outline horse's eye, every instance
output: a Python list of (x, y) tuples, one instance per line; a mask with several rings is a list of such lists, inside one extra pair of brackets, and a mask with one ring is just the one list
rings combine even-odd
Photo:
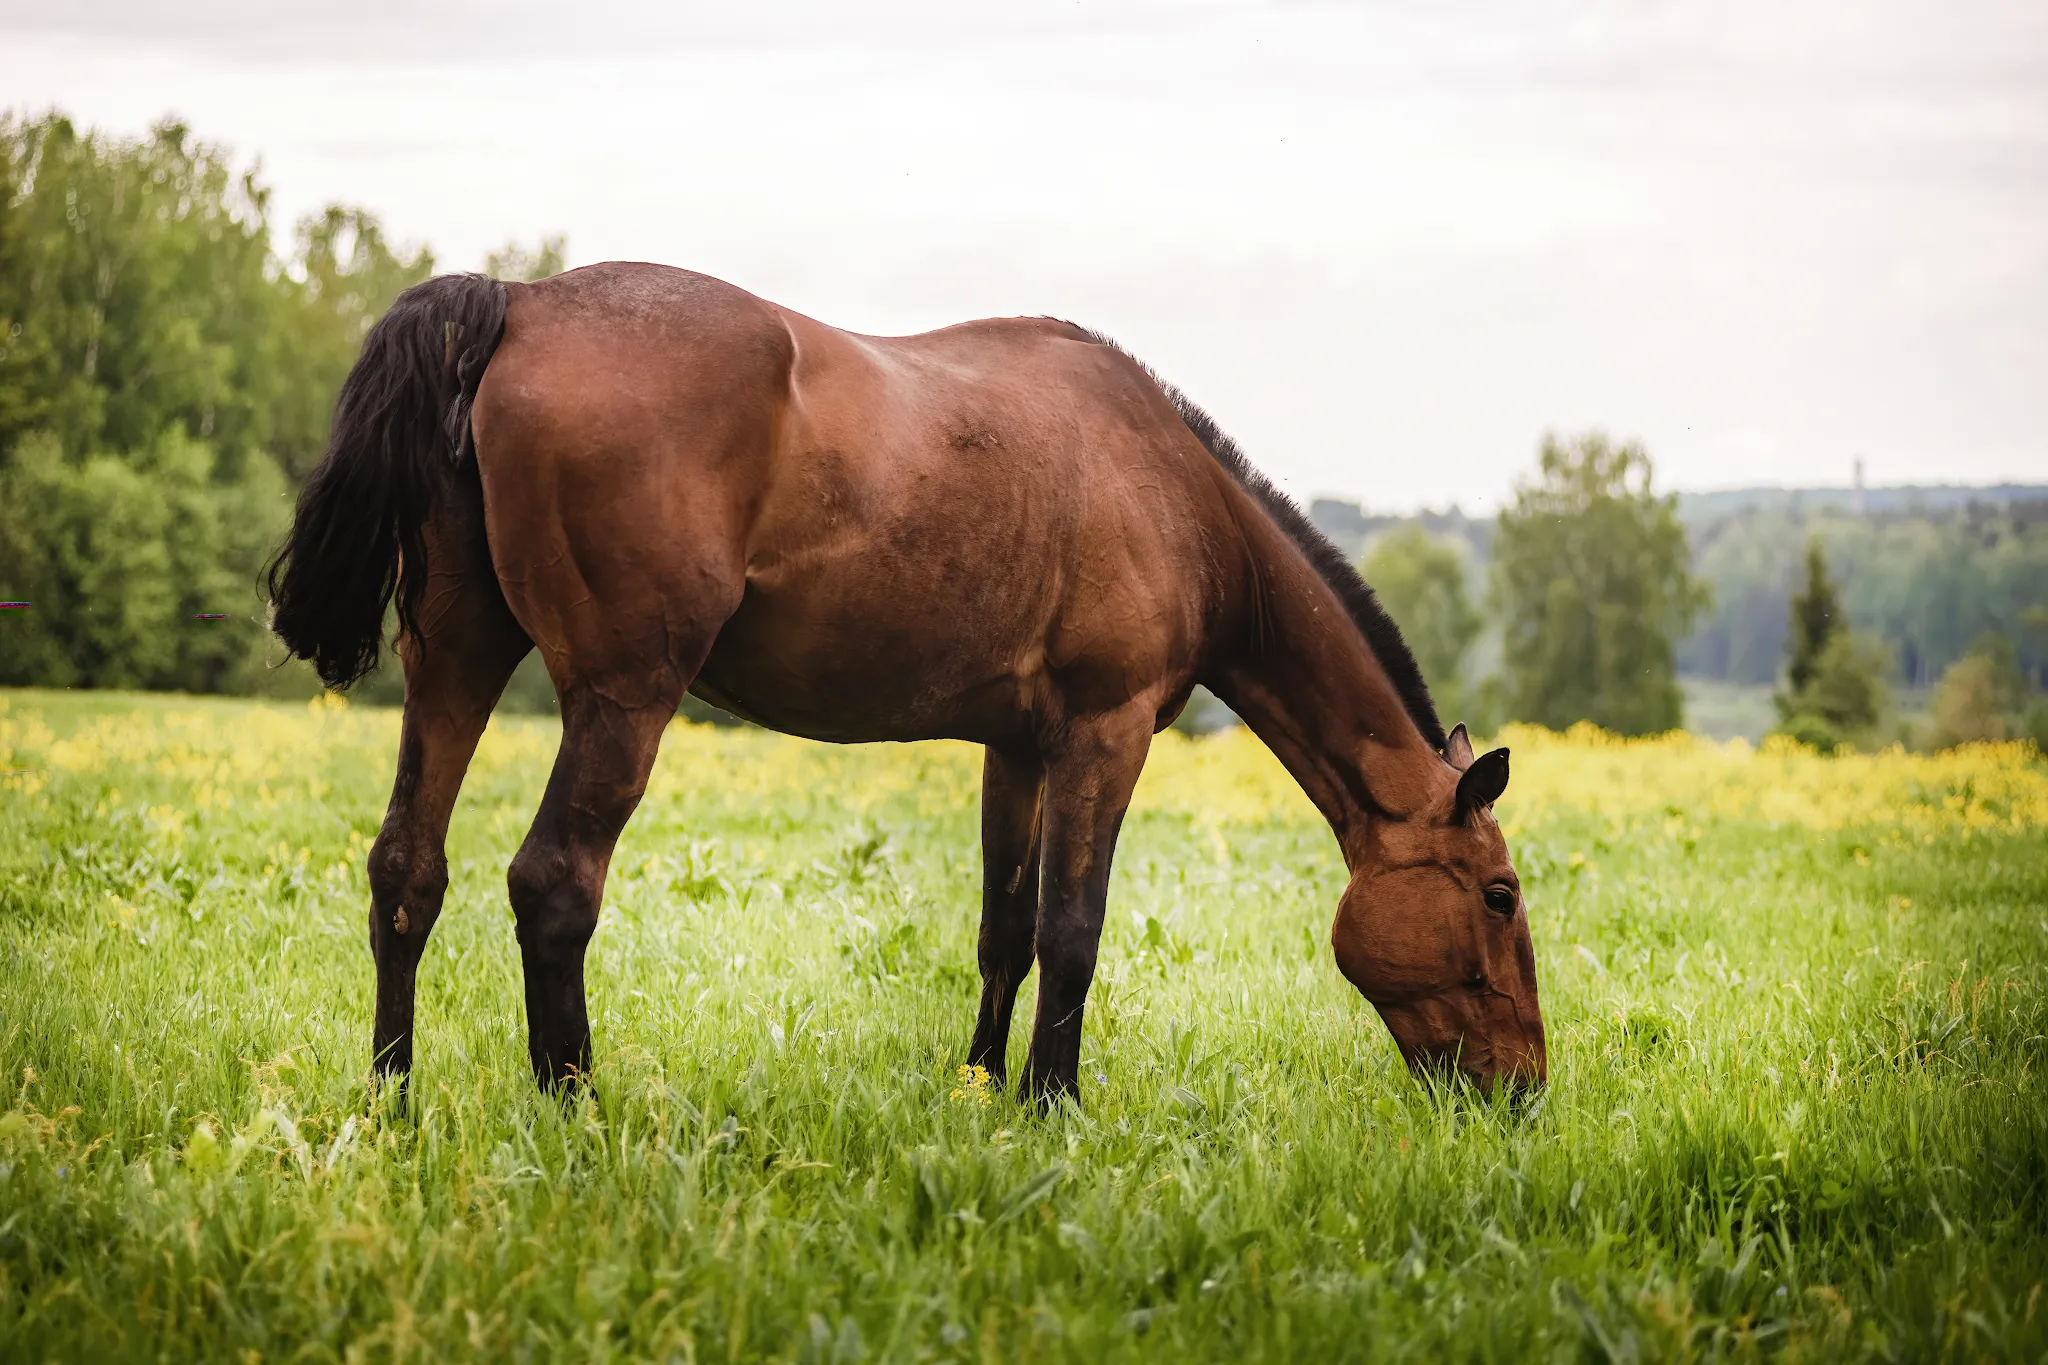
[(1517, 896), (1513, 889), (1504, 885), (1495, 885), (1486, 889), (1483, 897), (1488, 910), (1505, 918), (1513, 915), (1517, 905)]

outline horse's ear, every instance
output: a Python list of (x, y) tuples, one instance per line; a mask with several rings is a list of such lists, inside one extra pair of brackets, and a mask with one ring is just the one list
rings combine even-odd
[(1444, 753), (1445, 759), (1453, 768), (1461, 773), (1469, 769), (1474, 760), (1474, 752), (1464, 723), (1458, 723), (1447, 737)]
[(1469, 817), (1473, 812), (1492, 805), (1504, 791), (1509, 779), (1509, 750), (1500, 747), (1472, 761), (1459, 779), (1456, 800), (1458, 815), (1461, 820)]

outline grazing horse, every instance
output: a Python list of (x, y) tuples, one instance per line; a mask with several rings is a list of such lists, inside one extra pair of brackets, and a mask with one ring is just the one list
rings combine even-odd
[(836, 743), (956, 738), (983, 745), (981, 1004), (968, 1059), (1002, 1079), (1015, 995), (1034, 962), (1042, 975), (1021, 1092), (1041, 1102), (1075, 1093), (1085, 1000), (1095, 970), (1115, 840), (1152, 739), (1205, 683), (1270, 747), (1332, 827), (1350, 876), (1331, 931), (1337, 966), (1379, 1012), (1411, 1067), (1459, 1069), (1482, 1085), (1541, 1083), (1547, 1066), (1531, 943), (1517, 878), (1491, 807), (1509, 779), (1506, 749), (1476, 757), (1461, 725), (1446, 736), (1401, 633), (1348, 563), (1195, 404), (1100, 335), (1055, 319), (984, 320), (899, 339), (842, 332), (700, 273), (613, 262), (526, 284), (444, 275), (407, 290), (370, 332), (338, 398), (330, 443), (267, 577), (275, 632), (337, 689), (373, 669), (394, 597), (406, 691), (394, 792), (369, 860), (377, 1069), (402, 1081), (411, 1066), (416, 970), (448, 885), (444, 834), (468, 762), (513, 668), (537, 646), (559, 696), (562, 742), (537, 817), (507, 875), (523, 964), (531, 1066), (543, 1087), (571, 1082), (591, 1064), (583, 968), (616, 839), (642, 796), (661, 736), (686, 692), (775, 730)]

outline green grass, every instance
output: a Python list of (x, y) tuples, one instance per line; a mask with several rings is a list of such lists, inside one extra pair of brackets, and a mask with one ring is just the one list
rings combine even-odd
[[(504, 871), (538, 800), (555, 734), (547, 719), (507, 721), (487, 741), (452, 827), (450, 900), (424, 963), (413, 1109), (388, 1113), (365, 1088), (371, 995), (362, 860), (387, 798), (396, 728), (390, 712), (16, 691), (0, 700), (0, 787), (0, 1359), (685, 1360), (2039, 1358), (2048, 1350), (2048, 1116), (2040, 1070), (2048, 1044), (2048, 773), (2024, 757), (1823, 759), (1516, 737), (1516, 779), (1501, 807), (1530, 892), (1554, 1081), (1532, 1113), (1427, 1089), (1406, 1076), (1379, 1022), (1334, 971), (1326, 936), (1343, 874), (1331, 838), (1244, 741), (1165, 738), (1123, 837), (1084, 1050), (1084, 1106), (1042, 1119), (958, 1075), (974, 1014), (976, 760), (963, 745), (832, 749), (753, 732), (672, 729), (653, 790), (622, 841), (589, 971), (598, 1060), (594, 1090), (567, 1109), (532, 1092)], [(1788, 791), (1819, 813), (1839, 790), (1845, 817), (1787, 818)]]

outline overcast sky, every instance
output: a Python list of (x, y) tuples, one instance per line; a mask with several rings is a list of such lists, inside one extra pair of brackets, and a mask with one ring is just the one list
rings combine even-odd
[(1000, 313), (1063, 315), (1110, 333), (1193, 395), (1297, 497), (1335, 491), (1383, 508), (1498, 506), (1546, 431), (1597, 427), (1647, 443), (1665, 487), (1845, 483), (1859, 454), (1873, 483), (2048, 481), (2048, 4), (2041, 0), (1602, 3), (1526, 0), (1338, 5), (1200, 0), (754, 4), (406, 0), (312, 6), (252, 0), (0, 0), (0, 104), (136, 133), (168, 112), (262, 166), (283, 223), (334, 198), (365, 205), (448, 268), (471, 268), (504, 239), (566, 231), (573, 264), (623, 257), (689, 265), (844, 328), (894, 334)]

